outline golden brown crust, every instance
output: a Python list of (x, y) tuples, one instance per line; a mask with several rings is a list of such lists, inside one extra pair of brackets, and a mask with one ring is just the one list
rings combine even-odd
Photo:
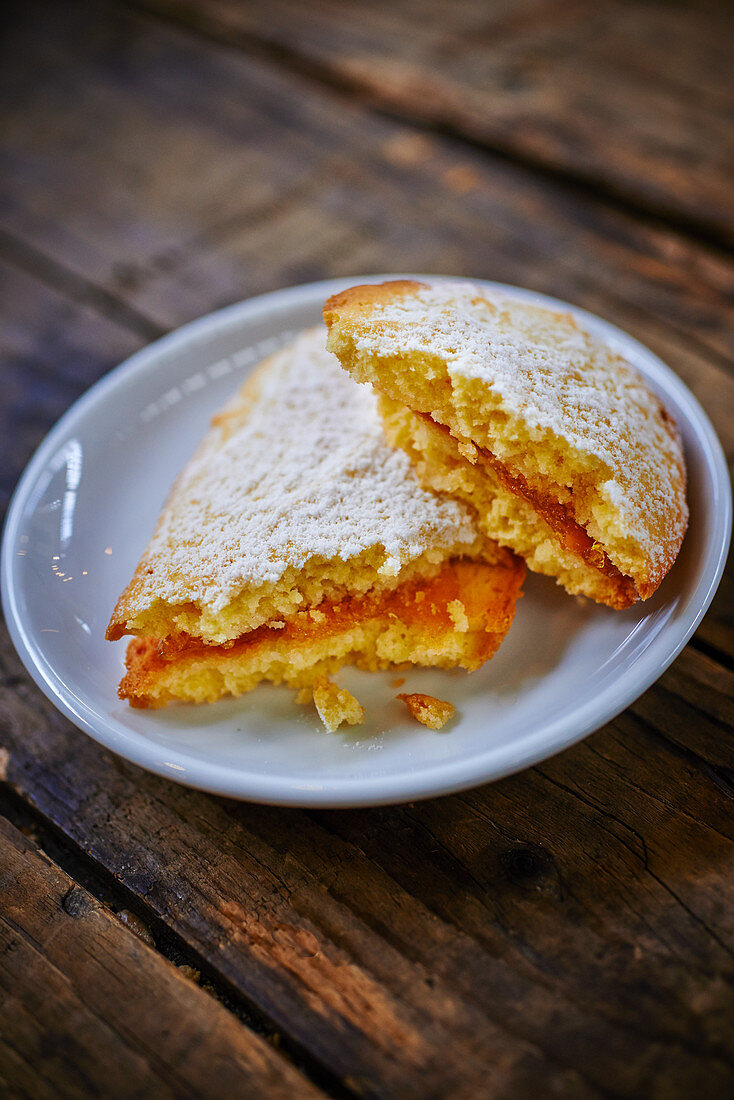
[(158, 644), (155, 638), (135, 638), (128, 643), (125, 660), (126, 673), (119, 685), (118, 694), (121, 699), (127, 699), (131, 706), (142, 709), (152, 709), (166, 704), (165, 698), (157, 702), (155, 696), (150, 691), (150, 685), (156, 670), (161, 668), (163, 663), (158, 651)]
[(356, 316), (369, 311), (374, 305), (407, 296), (427, 284), (414, 280), (393, 280), (378, 284), (363, 284), (348, 288), (328, 298), (323, 306), (323, 316), (327, 327), (331, 327), (343, 313), (350, 313)]

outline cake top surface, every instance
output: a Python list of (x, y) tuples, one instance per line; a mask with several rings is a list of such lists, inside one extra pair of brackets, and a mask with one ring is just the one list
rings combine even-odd
[[(614, 436), (632, 426), (643, 429), (643, 442), (665, 449), (672, 435), (668, 430), (662, 438), (657, 429), (667, 423), (660, 415), (661, 403), (637, 372), (600, 339), (581, 328), (571, 314), (559, 312), (467, 282), (438, 281), (431, 284), (400, 282), (354, 288), (343, 293), (348, 312), (350, 304), (367, 306), (356, 319), (355, 338), (357, 347), (379, 356), (406, 356), (417, 353), (438, 357), (450, 364), (450, 374), (482, 383), (501, 397), (504, 409), (521, 417), (525, 423), (548, 429), (583, 449), (596, 444), (601, 452), (610, 428)], [(615, 422), (623, 413), (624, 423)]]
[(321, 326), (301, 334), (293, 343), (265, 361), (214, 421), (203, 442), (176, 482), (136, 574), (135, 604), (143, 607), (157, 597), (172, 602), (193, 600), (216, 610), (245, 588), (277, 583), (289, 567), (300, 569), (308, 562), (350, 561), (369, 549), (384, 553), (380, 571), (389, 576), (425, 552), (435, 550), (439, 558), (475, 542), (476, 532), (466, 506), (421, 489), (405, 453), (391, 449), (385, 440), (371, 388), (354, 382), (325, 348), (326, 330)]
[(481, 434), (488, 428), (481, 399), (484, 392), (509, 419), (502, 446), (520, 426), (531, 447), (549, 440), (559, 453), (572, 456), (577, 468), (587, 466), (600, 480), (600, 492), (629, 523), (630, 533), (649, 558), (651, 574), (668, 567), (681, 542), (686, 525), (685, 468), (680, 438), (675, 424), (643, 377), (599, 338), (584, 330), (571, 314), (532, 304), (472, 283), (442, 280), (428, 284), (406, 281), (350, 288), (328, 301), (324, 314), (334, 335), (346, 333), (363, 361), (407, 362), (412, 355), (443, 361), (454, 389), (448, 400), (457, 406), (462, 392), (461, 427), (475, 442), (492, 450), (498, 438)]

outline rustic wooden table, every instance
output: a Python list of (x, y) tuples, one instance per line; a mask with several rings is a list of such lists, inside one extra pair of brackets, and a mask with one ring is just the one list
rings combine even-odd
[[(453, 797), (377, 810), (304, 812), (233, 803), (176, 786), (117, 759), (70, 725), (36, 690), (3, 633), (1, 643), (0, 1086), (17, 1096), (674, 1097), (734, 1096), (734, 745), (731, 740), (734, 637), (731, 574), (694, 639), (659, 682), (615, 721), (576, 747), (516, 777)], [(731, 4), (552, 0), (422, 0), (268, 0), (141, 0), (133, 4), (25, 0), (4, 33), (4, 171), (0, 188), (3, 348), (1, 418), (3, 504), (36, 444), (77, 395), (135, 349), (195, 316), (262, 291), (325, 276), (407, 269), (489, 277), (546, 291), (590, 308), (632, 332), (668, 361), (704, 403), (726, 446), (733, 445), (734, 150)]]

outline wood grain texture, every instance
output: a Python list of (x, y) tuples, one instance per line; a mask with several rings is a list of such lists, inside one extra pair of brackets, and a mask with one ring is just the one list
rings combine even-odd
[(0, 695), (9, 784), (140, 899), (153, 918), (165, 922), (261, 1011), (366, 1095), (404, 1095), (406, 1088), (438, 1095), (476, 1095), (482, 1081), (499, 1095), (524, 1096), (551, 1085), (563, 1095), (689, 1095), (696, 1088), (721, 1096), (734, 1085), (731, 1019), (734, 1008), (734, 837), (731, 826), (734, 756), (720, 730), (731, 717), (732, 674), (691, 650), (622, 717), (581, 745), (520, 776), (463, 795), (392, 809), (310, 814), (231, 803), (177, 787), (117, 760), (74, 730), (24, 682), (15, 657), (4, 645), (3, 675), (17, 684)]
[(731, 6), (724, 0), (693, 4), (602, 0), (591, 5), (577, 0), (527, 0), (509, 5), (498, 0), (477, 0), (447, 5), (438, 0), (417, 4), (412, 0), (384, 0), (370, 5), (369, 18), (359, 0), (301, 5), (295, 0), (273, 0), (264, 16), (261, 5), (228, 0), (140, 0), (138, 5), (238, 47), (259, 52), (323, 82), (329, 82), (399, 116), (448, 131), (533, 166), (573, 178), (731, 245), (734, 241), (734, 130), (734, 84), (730, 78)]
[(68, 1097), (102, 1095), (115, 1098), (154, 1095), (158, 1097), (245, 1095), (315, 1098), (322, 1095), (262, 1039), (249, 1032), (231, 1014), (178, 969), (161, 958), (6, 821), (0, 817), (0, 1082), (5, 1096)]
[(85, 3), (30, 6), (31, 15), (7, 35), (3, 78), (10, 92), (6, 143), (8, 166), (0, 196), (0, 222), (18, 240), (168, 329), (217, 305), (281, 285), (331, 274), (407, 268), (493, 277), (563, 295), (608, 315), (665, 348), (682, 344), (678, 359), (691, 358), (691, 375), (705, 359), (711, 365), (732, 367), (734, 267), (726, 258), (663, 227), (654, 227), (445, 138), (424, 136), (344, 102), (296, 75), (115, 8), (101, 21)]
[[(582, 744), (522, 775), (458, 796), (386, 809), (310, 813), (240, 805), (175, 786), (116, 759), (68, 724), (31, 684), (3, 631), (0, 640), (0, 797), (56, 838), (64, 871), (16, 844), (21, 875), (1, 881), (0, 925), (12, 940), (14, 1050), (0, 1053), (29, 1095), (50, 1094), (53, 1067), (70, 1094), (92, 1091), (114, 1053), (132, 1093), (207, 1092), (206, 1066), (221, 1056), (233, 1087), (269, 1096), (314, 1094), (305, 1076), (100, 908), (89, 890), (133, 902), (159, 941), (168, 936), (237, 1003), (302, 1053), (340, 1095), (386, 1097), (719, 1097), (734, 1091), (734, 800), (732, 572), (690, 647), (627, 712)], [(716, 208), (729, 184), (710, 161), (717, 153), (701, 120), (704, 109), (721, 120), (721, 7), (709, 3), (706, 27), (685, 3), (665, 22), (660, 4), (601, 4), (583, 21), (570, 1), (442, 5), (376, 4), (368, 20), (352, 2), (295, 6), (275, 0), (265, 21), (255, 5), (145, 0), (144, 11), (76, 2), (19, 4), (3, 45), (5, 164), (0, 190), (2, 387), (3, 501), (36, 442), (79, 393), (115, 363), (166, 329), (232, 300), (306, 279), (383, 270), (437, 271), (497, 278), (565, 297), (622, 325), (662, 355), (701, 398), (731, 456), (734, 443), (734, 267), (723, 251), (663, 222), (711, 233), (729, 225)], [(419, 131), (371, 110), (385, 88), (391, 112), (427, 121), (473, 140)], [(471, 104), (473, 89), (497, 99), (497, 110), (445, 116), (450, 93)], [(498, 95), (479, 64), (491, 45), (506, 94)], [(32, 905), (21, 891), (9, 933), (6, 889), (32, 885)], [(84, 902), (79, 913), (58, 909), (65, 881)], [(123, 1009), (144, 988), (150, 1002), (132, 1023)], [(553, 170), (542, 174), (492, 154), (492, 147)], [(697, 162), (704, 166), (700, 214), (689, 187)], [(435, 99), (412, 83), (435, 70)], [(647, 139), (657, 111), (667, 148)], [(634, 37), (647, 46), (645, 59), (619, 47)], [(42, 1045), (46, 1080), (28, 1075)], [(567, 186), (565, 178), (585, 179), (604, 194)], [(409, 16), (417, 24), (413, 44), (400, 32)], [(76, 865), (89, 871), (87, 892), (73, 876)], [(628, 126), (636, 95), (642, 130)], [(71, 1056), (47, 1035), (69, 1036)], [(518, 126), (526, 108), (537, 124)]]
[(0, 403), (0, 437), (3, 442), (3, 460), (0, 464), (0, 515), (4, 513), (11, 493), (23, 468), (48, 430), (74, 400), (105, 373), (140, 346), (140, 337), (126, 326), (101, 315), (98, 309), (60, 290), (3, 258), (0, 244), (0, 280), (3, 289), (1, 306), (0, 355), (2, 362), (2, 399)]

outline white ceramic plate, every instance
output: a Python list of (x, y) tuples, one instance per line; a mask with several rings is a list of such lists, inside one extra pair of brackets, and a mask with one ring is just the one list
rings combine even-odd
[(9, 511), (2, 551), (2, 596), (11, 634), (22, 660), (41, 689), (77, 726), (123, 757), (171, 779), (223, 795), (288, 805), (349, 806), (394, 802), (446, 793), (494, 779), (539, 761), (576, 742), (620, 712), (660, 675), (688, 640), (709, 605), (723, 569), (731, 525), (731, 494), (723, 453), (709, 421), (689, 391), (657, 357), (619, 329), (587, 313), (541, 295), (488, 283), (532, 301), (570, 309), (643, 372), (676, 416), (686, 444), (691, 522), (679, 560), (653, 600), (623, 613), (577, 602), (547, 579), (529, 574), (513, 627), (496, 657), (476, 674), (422, 670), (407, 672), (404, 690), (423, 691), (454, 702), (458, 717), (440, 734), (409, 721), (392, 685), (397, 674), (344, 670), (338, 678), (366, 705), (367, 724), (345, 733), (327, 734), (313, 710), (297, 706), (289, 689), (264, 685), (245, 697), (204, 707), (174, 706), (155, 713), (132, 709), (116, 697), (126, 640), (110, 645), (103, 636), (112, 608), (133, 571), (173, 479), (195, 447), (211, 415), (263, 356), (318, 319), (325, 297), (351, 284), (383, 281), (385, 275), (322, 282), (276, 292), (231, 307), (194, 322), (133, 356), (85, 394), (50, 432), (22, 476)]

